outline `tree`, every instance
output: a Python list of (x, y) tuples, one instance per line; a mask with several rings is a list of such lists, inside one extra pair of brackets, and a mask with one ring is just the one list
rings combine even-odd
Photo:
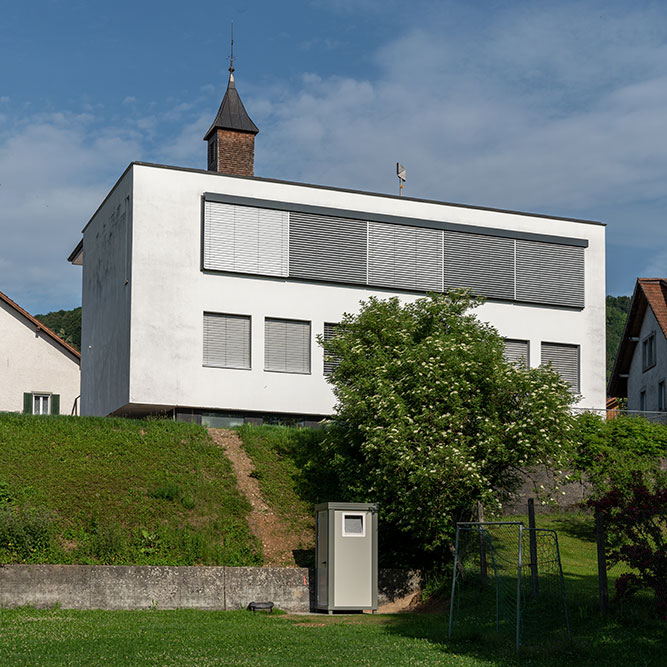
[(613, 487), (600, 497), (588, 502), (596, 511), (604, 513), (611, 548), (608, 561), (611, 565), (620, 562), (627, 564), (633, 571), (622, 575), (616, 580), (616, 593), (619, 598), (628, 597), (643, 589), (652, 589), (655, 595), (658, 617), (667, 621), (667, 475), (658, 469), (634, 473), (630, 483)]
[(551, 367), (529, 368), (504, 361), (503, 341), (495, 329), (481, 321), (470, 311), (481, 303), (464, 291), (454, 291), (403, 304), (396, 298), (363, 302), (357, 315), (345, 315), (332, 340), (323, 342), (327, 356), (340, 362), (330, 377), (337, 400), (336, 412), (323, 445), (325, 456), (337, 478), (343, 500), (380, 502), (383, 532), (423, 553), (448, 549), (456, 519), (468, 515), (475, 500), (495, 505), (517, 485), (519, 468), (539, 464), (560, 466), (568, 456), (572, 421), (568, 408), (574, 398), (561, 378)]

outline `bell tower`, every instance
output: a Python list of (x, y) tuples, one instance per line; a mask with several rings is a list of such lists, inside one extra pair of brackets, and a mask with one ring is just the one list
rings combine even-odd
[(228, 85), (216, 117), (204, 138), (208, 143), (208, 149), (207, 170), (215, 172), (233, 174), (244, 176), (254, 176), (254, 147), (255, 135), (260, 131), (250, 118), (240, 98), (235, 86), (233, 59), (233, 33), (232, 36)]

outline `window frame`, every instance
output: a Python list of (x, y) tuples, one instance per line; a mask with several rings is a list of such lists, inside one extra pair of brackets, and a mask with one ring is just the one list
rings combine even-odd
[[(52, 394), (44, 392), (32, 392), (32, 415), (50, 415), (52, 406)], [(37, 404), (38, 402), (46, 405), (46, 411), (42, 410), (36, 412)]]
[(656, 340), (655, 331), (652, 331), (642, 339), (642, 371), (645, 372), (656, 366)]
[[(361, 511), (343, 511), (341, 521), (341, 537), (351, 537), (362, 538), (366, 537), (366, 518), (367, 512)], [(346, 517), (361, 517), (362, 521), (362, 529), (361, 533), (353, 532), (346, 532), (345, 521)]]
[[(304, 320), (292, 318), (273, 317), (265, 316), (264, 321), (264, 371), (274, 373), (283, 373), (295, 375), (312, 375), (312, 330), (313, 328), (311, 320)], [(267, 327), (267, 322), (276, 322), (304, 324), (308, 326), (308, 370), (304, 371), (274, 368), (267, 368), (268, 361), (267, 356), (267, 346), (268, 342)]]
[[(240, 370), (245, 371), (252, 370), (252, 315), (232, 313), (223, 313), (211, 311), (204, 311), (202, 319), (202, 366), (205, 368), (215, 368), (229, 370)], [(248, 321), (248, 366), (234, 366), (205, 363), (205, 333), (204, 324), (206, 320), (206, 316), (235, 318), (238, 319), (243, 319)]]
[(667, 403), (666, 384), (664, 379), (658, 382), (658, 405), (657, 407), (658, 411), (667, 411)]

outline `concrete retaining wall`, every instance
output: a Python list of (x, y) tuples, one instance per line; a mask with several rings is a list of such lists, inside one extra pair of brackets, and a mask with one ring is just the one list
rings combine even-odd
[[(315, 598), (315, 570), (302, 568), (131, 566), (41, 565), (5, 565), (0, 568), (0, 608), (30, 605), (39, 608), (57, 606), (70, 609), (141, 609), (155, 607), (162, 609), (191, 608), (206, 610), (226, 610), (246, 608), (251, 601), (272, 601), (278, 608), (293, 612), (307, 612), (313, 609)], [(379, 574), (379, 603), (383, 604), (417, 593), (420, 589), (420, 581), (417, 573), (398, 570), (381, 570)]]

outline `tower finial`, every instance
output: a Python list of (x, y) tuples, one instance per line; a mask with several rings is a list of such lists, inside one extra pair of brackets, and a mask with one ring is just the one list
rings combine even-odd
[(233, 50), (234, 41), (233, 36), (233, 20), (231, 23), (231, 39), (230, 60), (230, 65), (229, 70), (230, 74), (233, 74), (234, 70), (233, 61), (234, 57)]

